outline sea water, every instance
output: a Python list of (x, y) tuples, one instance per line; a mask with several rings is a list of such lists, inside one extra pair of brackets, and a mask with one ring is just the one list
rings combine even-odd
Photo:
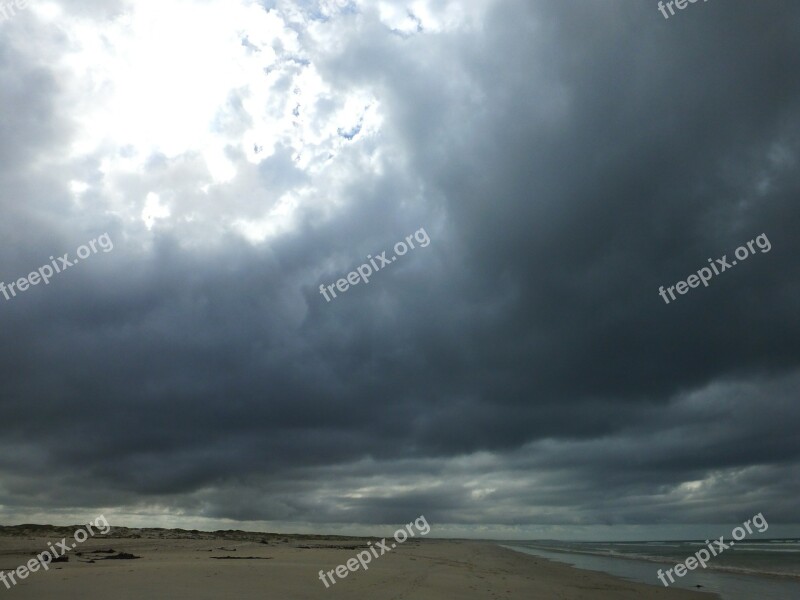
[[(681, 577), (674, 576), (675, 582), (669, 586), (716, 593), (724, 600), (800, 600), (800, 540), (760, 540), (756, 542), (741, 542), (710, 560), (706, 569), (698, 568)], [(659, 569), (666, 571), (707, 545), (701, 541), (639, 542), (537, 542), (511, 542), (502, 545), (510, 549), (569, 564), (582, 569), (600, 571), (629, 580), (664, 587), (656, 575)]]

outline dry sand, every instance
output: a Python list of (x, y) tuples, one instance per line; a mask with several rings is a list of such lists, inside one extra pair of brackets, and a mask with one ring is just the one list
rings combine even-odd
[[(502, 600), (506, 599), (615, 600), (716, 600), (718, 596), (697, 592), (669, 589), (626, 582), (607, 575), (577, 569), (482, 542), (412, 539), (374, 560), (366, 572), (360, 569), (326, 589), (318, 577), (319, 569), (332, 570), (365, 548), (367, 539), (226, 532), (209, 533), (168, 530), (116, 529), (106, 536), (91, 538), (69, 553), (69, 563), (52, 564), (49, 571), (34, 572), (9, 590), (0, 583), (0, 596), (19, 599), (144, 600), (158, 599), (181, 600), (227, 599), (248, 600), (364, 599), (387, 600)], [(71, 544), (73, 528), (0, 528), (0, 569), (6, 572), (26, 563), (35, 554), (47, 549), (47, 542), (55, 543), (65, 537)], [(137, 555), (139, 559), (103, 560), (121, 552)]]

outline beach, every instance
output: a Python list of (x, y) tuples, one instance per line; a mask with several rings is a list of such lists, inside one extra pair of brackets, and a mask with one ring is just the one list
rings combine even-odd
[[(625, 581), (602, 573), (587, 571), (505, 549), (494, 543), (456, 540), (411, 539), (371, 561), (367, 570), (359, 569), (325, 588), (318, 571), (335, 569), (364, 550), (372, 539), (325, 536), (301, 536), (230, 531), (210, 533), (192, 531), (115, 529), (105, 536), (92, 537), (64, 555), (70, 559), (30, 574), (9, 589), (0, 584), (0, 593), (21, 600), (60, 597), (99, 600), (113, 594), (118, 600), (143, 600), (155, 597), (185, 600), (229, 598), (279, 600), (372, 598), (425, 600), (539, 598), (570, 600), (620, 599), (711, 600), (717, 596), (688, 590), (668, 589)], [(65, 538), (69, 544), (74, 528), (35, 529), (16, 527), (0, 530), (0, 568), (7, 573), (30, 561), (33, 557)]]

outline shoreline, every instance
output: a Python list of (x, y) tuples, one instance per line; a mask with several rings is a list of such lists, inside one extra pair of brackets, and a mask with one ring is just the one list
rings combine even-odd
[[(800, 598), (800, 580), (790, 575), (777, 577), (765, 576), (758, 572), (750, 573), (734, 572), (718, 569), (698, 569), (687, 571), (683, 577), (677, 577), (666, 589), (699, 590), (715, 594), (720, 598), (727, 600), (752, 600), (755, 596), (767, 600), (783, 600), (787, 598)], [(567, 565), (584, 571), (605, 573), (615, 577), (658, 587), (657, 574), (660, 566), (665, 571), (674, 563), (648, 561), (621, 555), (610, 556), (590, 553), (568, 552), (558, 552), (536, 547), (508, 544), (507, 550), (529, 556), (533, 556), (559, 564)]]
[[(575, 550), (564, 550), (542, 546), (530, 546), (534, 550), (538, 550), (566, 556), (575, 555), (593, 557), (612, 560), (622, 560), (646, 564), (674, 566), (674, 562), (657, 557), (633, 556), (622, 554), (611, 555), (598, 552)], [(800, 583), (800, 575), (793, 575), (789, 573), (765, 571), (720, 565), (709, 563), (704, 572), (726, 575), (737, 575), (772, 580), (776, 580)], [(502, 547), (513, 547), (514, 543), (503, 542)], [(524, 544), (530, 544), (530, 542), (520, 542)]]

